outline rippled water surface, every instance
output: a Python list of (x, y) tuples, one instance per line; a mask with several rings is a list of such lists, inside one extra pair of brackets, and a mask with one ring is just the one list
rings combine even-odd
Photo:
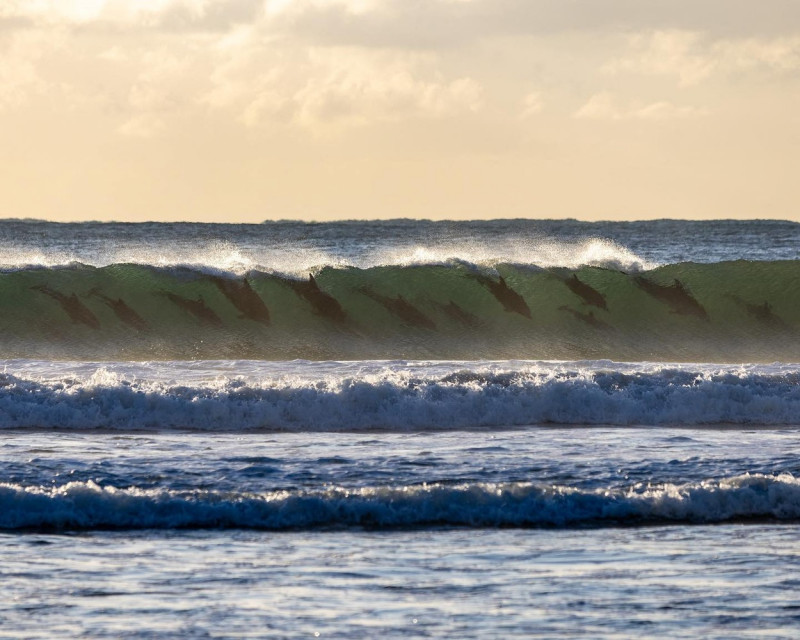
[(55, 637), (127, 638), (184, 637), (312, 637), (335, 638), (413, 637), (453, 638), (520, 637), (796, 637), (800, 614), (796, 598), (799, 566), (796, 526), (728, 525), (716, 526), (553, 531), (484, 529), (383, 532), (354, 531), (280, 533), (246, 532), (94, 533), (69, 536), (1, 535), (0, 637), (50, 638)]
[[(309, 529), (291, 526), (282, 530), (220, 529), (212, 522), (202, 527), (114, 531), (102, 528), (5, 532), (0, 539), (0, 637), (154, 638), (159, 637), (433, 637), (627, 637), (649, 635), (680, 637), (794, 637), (800, 617), (796, 599), (800, 561), (797, 520), (733, 518), (726, 524), (706, 525), (720, 516), (713, 490), (691, 520), (667, 526), (630, 526), (624, 522), (591, 522), (575, 527), (393, 526), (376, 522), (327, 524)], [(3, 485), (62, 486), (67, 482), (176, 491), (212, 489), (237, 495), (383, 486), (415, 488), (430, 482), (452, 487), (471, 483), (522, 482), (565, 487), (586, 492), (642, 491), (647, 484), (683, 487), (715, 479), (758, 475), (774, 477), (800, 473), (797, 429), (602, 428), (595, 427), (423, 433), (229, 434), (7, 431), (0, 452)], [(68, 508), (98, 510), (114, 507), (77, 493)], [(3, 496), (5, 517), (16, 505), (6, 492)]]

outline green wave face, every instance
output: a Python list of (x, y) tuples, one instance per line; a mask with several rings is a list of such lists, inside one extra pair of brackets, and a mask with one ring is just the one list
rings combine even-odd
[(84, 359), (192, 359), (196, 358), (327, 359), (404, 358), (443, 359), (585, 359), (707, 361), (800, 361), (800, 261), (760, 262), (737, 261), (712, 264), (678, 263), (635, 275), (591, 267), (574, 270), (499, 265), (491, 274), (465, 264), (426, 266), (324, 269), (306, 282), (253, 271), (245, 277), (218, 276), (192, 270), (124, 264), (95, 268), (80, 265), (54, 269), (34, 268), (0, 274), (0, 357)]

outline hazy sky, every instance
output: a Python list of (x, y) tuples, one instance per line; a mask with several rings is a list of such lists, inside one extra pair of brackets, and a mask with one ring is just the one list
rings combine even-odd
[(237, 0), (0, 0), (0, 216), (57, 219), (260, 221), (265, 219), (566, 217), (601, 219), (760, 217), (800, 219), (800, 0)]

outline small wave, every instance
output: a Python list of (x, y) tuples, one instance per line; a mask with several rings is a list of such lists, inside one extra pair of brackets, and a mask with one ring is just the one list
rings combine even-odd
[(382, 372), (305, 379), (289, 377), (250, 380), (225, 376), (198, 385), (126, 378), (102, 369), (85, 379), (68, 376), (47, 380), (30, 380), (7, 373), (0, 375), (0, 428), (123, 429), (179, 429), (219, 431), (268, 430), (294, 431), (433, 430), (484, 428), (550, 424), (567, 425), (796, 425), (800, 414), (800, 374), (789, 371), (776, 375), (738, 371), (703, 371), (665, 367), (651, 372), (537, 368), (507, 371), (465, 370), (442, 374), (416, 374), (399, 365)]
[(279, 491), (264, 494), (105, 487), (89, 482), (75, 482), (56, 487), (29, 487), (9, 483), (0, 485), (0, 530), (30, 529), (51, 530), (219, 528), (250, 528), (272, 530), (362, 527), (381, 529), (438, 526), (481, 527), (557, 527), (633, 525), (644, 524), (741, 522), (754, 519), (793, 520), (800, 518), (800, 483), (789, 474), (775, 476), (758, 474), (733, 477), (694, 484), (637, 485), (623, 490), (582, 490), (565, 486), (545, 486), (523, 483), (393, 486), (354, 489), (333, 488), (317, 491)]

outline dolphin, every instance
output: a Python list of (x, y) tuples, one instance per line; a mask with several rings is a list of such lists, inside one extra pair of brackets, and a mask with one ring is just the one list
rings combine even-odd
[(452, 300), (451, 299), (447, 305), (440, 305), (441, 308), (448, 317), (466, 327), (473, 329), (481, 328), (485, 325), (477, 316), (465, 310)]
[(96, 297), (103, 301), (115, 314), (119, 320), (140, 332), (148, 332), (150, 328), (146, 321), (134, 310), (120, 298), (114, 299), (102, 293), (99, 288), (94, 288), (86, 295)]
[(564, 280), (565, 285), (575, 294), (583, 300), (586, 304), (598, 307), (604, 310), (608, 310), (606, 299), (604, 295), (600, 293), (592, 287), (578, 279), (577, 275), (573, 274), (570, 278)]
[(745, 301), (736, 295), (730, 293), (726, 295), (744, 309), (751, 317), (763, 324), (771, 326), (775, 328), (784, 329), (788, 328), (785, 322), (773, 312), (771, 304), (767, 301), (762, 304), (753, 304)]
[(380, 304), (392, 314), (407, 324), (415, 327), (436, 330), (436, 324), (429, 318), (410, 303), (404, 299), (402, 295), (393, 298), (379, 294), (366, 287), (361, 287), (359, 291)]
[(211, 308), (207, 307), (201, 295), (196, 301), (170, 292), (163, 291), (162, 294), (166, 296), (171, 302), (185, 311), (192, 315), (203, 325), (215, 328), (223, 328), (223, 322), (219, 317)]
[(636, 276), (634, 280), (637, 285), (644, 291), (658, 300), (670, 306), (674, 313), (682, 315), (692, 315), (708, 321), (708, 316), (706, 311), (694, 297), (688, 292), (683, 284), (677, 278), (672, 285), (662, 285), (649, 280), (641, 276)]
[(214, 276), (209, 276), (216, 286), (241, 314), (240, 318), (246, 318), (262, 324), (266, 326), (270, 326), (270, 313), (264, 302), (251, 286), (245, 277), (240, 281)]
[(57, 301), (65, 313), (69, 316), (73, 323), (83, 324), (93, 329), (100, 329), (101, 326), (99, 321), (89, 308), (85, 306), (74, 292), (69, 296), (53, 289), (46, 285), (31, 286), (31, 289), (36, 290), (48, 296)]
[(517, 313), (531, 320), (531, 313), (529, 308), (522, 296), (508, 286), (502, 276), (499, 276), (499, 281), (497, 282), (486, 276), (479, 274), (470, 274), (469, 276), (476, 280), (481, 285), (488, 289), (491, 294), (496, 298), (507, 312), (512, 312)]
[(318, 285), (313, 275), (310, 273), (308, 281), (302, 281), (288, 280), (286, 281), (296, 295), (305, 300), (313, 307), (315, 313), (336, 323), (344, 323), (347, 319), (347, 315), (337, 300), (331, 295), (321, 290)]
[(609, 330), (614, 328), (605, 322), (596, 318), (593, 311), (590, 311), (586, 314), (568, 307), (569, 306), (563, 305), (558, 309), (569, 313), (579, 320), (589, 325), (598, 329)]

